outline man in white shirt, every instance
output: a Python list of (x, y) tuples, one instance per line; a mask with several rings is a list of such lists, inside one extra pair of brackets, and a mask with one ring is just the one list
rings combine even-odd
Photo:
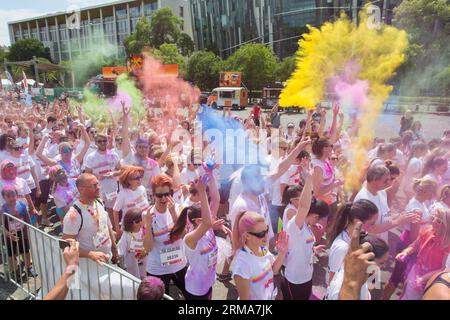
[(378, 219), (376, 223), (367, 229), (368, 233), (375, 234), (387, 242), (388, 240), (388, 231), (396, 227), (404, 225), (415, 221), (419, 218), (416, 213), (403, 213), (392, 216), (387, 201), (387, 195), (385, 189), (391, 185), (391, 178), (389, 169), (383, 165), (370, 167), (367, 172), (367, 184), (359, 191), (354, 200), (355, 201), (362, 199), (368, 200), (374, 203), (378, 209)]
[(76, 184), (80, 195), (80, 199), (75, 201), (74, 205), (70, 208), (64, 218), (63, 229), (63, 239), (73, 239), (79, 242), (80, 257), (88, 258), (99, 263), (106, 263), (111, 259), (112, 263), (117, 263), (118, 253), (114, 235), (112, 231), (112, 226), (108, 214), (101, 203), (97, 200), (100, 195), (100, 190), (99, 183), (96, 177), (92, 174), (84, 173), (78, 177)]
[(120, 160), (116, 154), (110, 150), (107, 149), (108, 139), (105, 135), (97, 134), (95, 138), (95, 142), (97, 147), (96, 151), (88, 155), (85, 162), (85, 172), (94, 174), (99, 179), (101, 196), (105, 204), (105, 208), (112, 219), (112, 210), (117, 194), (117, 177), (120, 173)]

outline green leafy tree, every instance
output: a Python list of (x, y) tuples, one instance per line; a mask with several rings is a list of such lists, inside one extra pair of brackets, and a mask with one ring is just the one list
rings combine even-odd
[(296, 64), (296, 60), (295, 56), (289, 56), (282, 60), (277, 66), (275, 80), (282, 82), (284, 82), (288, 80), (293, 72), (295, 71)]
[(36, 39), (32, 38), (22, 39), (18, 41), (11, 45), (9, 53), (7, 57), (9, 61), (21, 61), (32, 60), (33, 56), (45, 58), (51, 61), (51, 56), (50, 58), (49, 50), (44, 47), (43, 43)]
[(185, 33), (181, 33), (181, 34), (178, 39), (177, 44), (177, 46), (181, 54), (186, 57), (186, 56), (190, 56), (194, 50), (194, 43), (190, 36), (189, 35)]
[(186, 80), (187, 80), (193, 83), (203, 91), (210, 91), (214, 88), (218, 86), (219, 74), (223, 66), (223, 62), (220, 57), (219, 57), (212, 52), (206, 51), (197, 51), (189, 58), (186, 69)]
[(5, 49), (5, 48), (0, 47), (0, 64), (3, 64), (5, 58), (7, 58), (8, 54)]
[(185, 61), (184, 57), (180, 54), (176, 45), (171, 43), (164, 43), (158, 48), (160, 49), (153, 50), (152, 54), (157, 58), (164, 64), (178, 64), (179, 66), (179, 70), (181, 75), (184, 75), (185, 71)]
[(238, 71), (242, 72), (243, 83), (247, 86), (250, 91), (255, 90), (261, 90), (266, 85), (273, 82), (275, 79), (275, 73), (277, 66), (277, 58), (271, 49), (261, 44), (248, 44), (241, 47), (232, 55), (226, 60), (226, 68), (230, 71)]
[(141, 18), (136, 25), (136, 31), (128, 36), (124, 40), (124, 44), (127, 55), (135, 55), (140, 54), (145, 47), (149, 47), (151, 44), (151, 32), (150, 25), (147, 18)]
[(174, 15), (170, 8), (162, 8), (152, 13), (150, 25), (150, 29), (151, 43), (154, 48), (159, 48), (162, 44), (167, 43), (176, 43), (181, 33), (180, 26), (181, 28), (181, 19)]
[(449, 73), (444, 71), (450, 67), (450, 50), (448, 34), (450, 34), (450, 2), (447, 0), (404, 0), (394, 11), (395, 15), (394, 20), (394, 25), (407, 31), (409, 35), (410, 46), (407, 52), (407, 60), (403, 66), (398, 70), (395, 83), (400, 85), (402, 95), (416, 95), (435, 94), (446, 95), (450, 90), (450, 79), (448, 79)]

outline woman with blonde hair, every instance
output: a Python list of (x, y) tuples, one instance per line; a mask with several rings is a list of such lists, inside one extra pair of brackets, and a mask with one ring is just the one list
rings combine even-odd
[(144, 175), (144, 170), (142, 167), (132, 166), (123, 166), (119, 178), (119, 182), (121, 187), (115, 203), (113, 207), (113, 227), (116, 234), (116, 238), (120, 238), (122, 231), (120, 227), (120, 220), (123, 224), (123, 219), (118, 218), (121, 211), (123, 216), (128, 211), (135, 208), (144, 211), (148, 209), (149, 205), (146, 188), (142, 184), (142, 179)]
[(396, 260), (404, 261), (407, 257), (417, 253), (417, 258), (415, 263), (408, 275), (401, 300), (416, 300), (421, 299), (424, 293), (424, 287), (429, 278), (438, 271), (445, 269), (446, 263), (450, 250), (450, 210), (437, 210), (432, 216), (431, 226), (429, 226), (420, 232), (416, 241), (396, 256)]
[(269, 227), (265, 221), (264, 217), (256, 212), (244, 211), (237, 216), (233, 230), (233, 247), (236, 253), (231, 269), (236, 285), (240, 300), (274, 300), (277, 292), (273, 282), (273, 278), (280, 270), (284, 261), (287, 251), (288, 241), (288, 237), (285, 232), (281, 232), (278, 237), (277, 244), (278, 255), (275, 258), (266, 248), (268, 237)]

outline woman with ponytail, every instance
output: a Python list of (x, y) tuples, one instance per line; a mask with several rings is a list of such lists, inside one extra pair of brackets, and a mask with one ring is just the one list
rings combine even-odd
[(223, 227), (225, 221), (221, 220), (213, 221), (217, 211), (220, 198), (217, 189), (214, 177), (210, 177), (209, 189), (216, 195), (211, 197), (211, 207), (209, 204), (205, 183), (200, 179), (196, 182), (194, 186), (199, 195), (201, 208), (195, 205), (184, 208), (181, 212), (170, 234), (170, 239), (173, 241), (181, 237), (185, 232), (188, 220), (190, 226), (188, 231), (183, 240), (184, 248), (187, 260), (189, 264), (185, 278), (186, 300), (211, 300), (212, 294), (212, 287), (215, 281), (215, 272), (217, 263), (218, 249), (214, 230)]
[(304, 170), (305, 184), (301, 194), (295, 216), (287, 223), (286, 232), (289, 238), (288, 243), (288, 251), (285, 262), (285, 270), (281, 285), (284, 299), (289, 300), (308, 300), (312, 292), (313, 262), (314, 254), (325, 249), (324, 245), (315, 246), (316, 240), (314, 233), (312, 229), (318, 222), (321, 219), (327, 218), (330, 212), (330, 208), (324, 201), (316, 199), (312, 197), (313, 184), (311, 175), (309, 174), (308, 170)]
[(355, 201), (354, 203), (347, 203), (340, 206), (337, 213), (335, 222), (333, 224), (330, 229), (329, 238), (329, 242), (331, 245), (329, 256), (328, 274), (329, 276), (328, 282), (330, 284), (335, 274), (341, 267), (348, 250), (351, 239), (351, 235), (357, 222), (360, 221), (363, 223), (362, 229), (365, 230), (376, 223), (378, 216), (378, 210), (376, 205), (369, 200), (363, 199)]
[(266, 248), (268, 237), (269, 227), (263, 216), (255, 212), (249, 211), (244, 211), (237, 215), (233, 230), (233, 247), (235, 251), (235, 257), (232, 263), (232, 272), (236, 285), (240, 300), (271, 300), (275, 299), (277, 293), (273, 281), (274, 275), (280, 271), (287, 251), (288, 238), (285, 232), (278, 233), (277, 248), (278, 254), (275, 258)]
[[(413, 185), (415, 196), (411, 199), (406, 207), (406, 212), (414, 212), (420, 216), (420, 220), (414, 223), (410, 223), (406, 224), (400, 238), (401, 241), (397, 244), (396, 253), (400, 252), (417, 239), (420, 231), (431, 225), (431, 220), (430, 209), (428, 205), (436, 196), (437, 190), (437, 185), (435, 181), (423, 178), (421, 179), (416, 179)], [(405, 280), (405, 275), (408, 270), (408, 265), (410, 265), (414, 262), (415, 256), (411, 255), (408, 260), (396, 261), (395, 266), (390, 279), (383, 292), (383, 299), (388, 300), (394, 292), (398, 285)]]

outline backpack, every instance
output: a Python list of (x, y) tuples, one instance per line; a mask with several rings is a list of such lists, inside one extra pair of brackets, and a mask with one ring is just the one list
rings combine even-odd
[[(78, 233), (81, 231), (83, 225), (83, 221), (84, 222), (81, 208), (75, 204), (74, 203), (73, 207), (79, 214), (81, 218), (81, 222)], [(102, 206), (104, 206), (103, 202), (99, 199), (94, 200), (96, 201)]]

